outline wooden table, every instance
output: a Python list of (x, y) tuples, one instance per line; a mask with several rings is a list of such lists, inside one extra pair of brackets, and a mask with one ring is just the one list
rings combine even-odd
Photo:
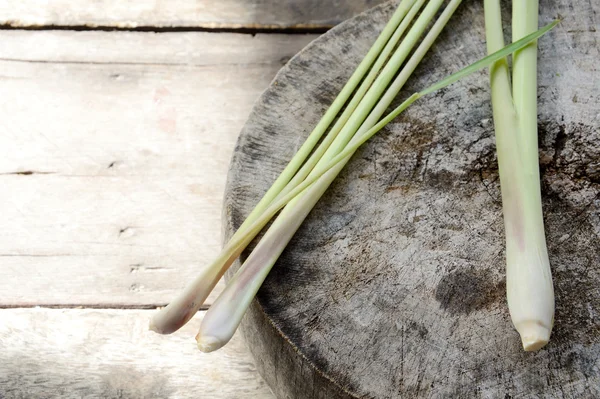
[(207, 355), (196, 350), (194, 338), (202, 313), (180, 332), (166, 338), (147, 331), (148, 320), (156, 307), (164, 306), (206, 262), (220, 250), (221, 202), (229, 159), (237, 136), (256, 98), (286, 61), (328, 27), (382, 1), (358, 0), (347, 2), (255, 0), (203, 0), (73, 1), (3, 0), (0, 7), (0, 216), (0, 398), (221, 398), (273, 398), (271, 392), (258, 374), (240, 336), (219, 352)]

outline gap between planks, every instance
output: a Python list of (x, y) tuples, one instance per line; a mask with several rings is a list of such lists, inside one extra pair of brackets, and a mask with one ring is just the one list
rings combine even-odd
[[(12, 304), (0, 304), (0, 309), (79, 309), (87, 309), (110, 310), (122, 310), (120, 309), (129, 310), (133, 309), (146, 310), (151, 310), (163, 308), (167, 305), (166, 303), (162, 304), (89, 304), (85, 305), (75, 304), (45, 304), (41, 305), (34, 303), (23, 302), (18, 304), (10, 305)], [(203, 305), (198, 311), (205, 311), (209, 309), (210, 305)]]
[(274, 25), (258, 25), (254, 27), (213, 27), (191, 26), (164, 27), (152, 26), (137, 26), (133, 27), (123, 26), (112, 26), (108, 25), (104, 26), (70, 25), (25, 25), (25, 26), (6, 24), (0, 24), (0, 30), (46, 31), (68, 31), (85, 32), (89, 31), (96, 32), (136, 32), (159, 33), (180, 33), (193, 32), (216, 33), (230, 33), (254, 35), (261, 34), (323, 34), (334, 26), (332, 25), (319, 26), (305, 25), (297, 25), (286, 27), (282, 27)]

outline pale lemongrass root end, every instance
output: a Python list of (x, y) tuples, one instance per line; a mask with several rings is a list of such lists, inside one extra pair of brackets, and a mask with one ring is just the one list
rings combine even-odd
[(546, 345), (549, 341), (551, 329), (545, 326), (538, 321), (532, 320), (520, 322), (516, 329), (520, 334), (524, 350), (527, 351), (537, 351)]
[(209, 336), (201, 336), (199, 333), (196, 337), (197, 345), (199, 350), (206, 353), (212, 352), (221, 348), (225, 343), (217, 337)]
[(155, 324), (153, 318), (151, 318), (148, 326), (149, 330), (160, 334), (161, 333)]
[(181, 324), (180, 323), (177, 327), (173, 327), (173, 325), (166, 325), (163, 323), (161, 323), (161, 320), (156, 320), (156, 317), (152, 317), (150, 320), (148, 328), (149, 328), (149, 330), (162, 335), (167, 335), (172, 333), (178, 330), (185, 323)]

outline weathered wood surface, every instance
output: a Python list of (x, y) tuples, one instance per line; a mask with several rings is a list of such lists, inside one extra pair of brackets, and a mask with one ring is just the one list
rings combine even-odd
[(0, 227), (0, 306), (77, 305), (108, 307), (154, 306), (167, 303), (203, 265), (220, 251), (220, 210), (227, 169), (236, 138), (254, 102), (282, 65), (316, 35), (257, 35), (194, 33), (126, 33), (46, 31), (41, 32), (1, 31), (0, 40)]
[(348, 1), (326, 0), (293, 0), (289, 1), (271, 0), (137, 0), (107, 0), (99, 2), (94, 0), (56, 0), (44, 2), (37, 0), (3, 0), (0, 4), (0, 24), (16, 27), (25, 27), (50, 25), (58, 26), (134, 28), (146, 27), (150, 29), (176, 27), (187, 28), (247, 28), (251, 29), (288, 28), (305, 28), (324, 29), (334, 25), (384, 1), (385, 0), (352, 0)]
[[(549, 346), (537, 353), (523, 353), (517, 332), (512, 328), (505, 300), (504, 237), (487, 72), (480, 72), (414, 105), (357, 153), (300, 229), (268, 277), (242, 326), (260, 371), (279, 398), (478, 398), (600, 398), (600, 144), (599, 3), (585, 0), (552, 0), (542, 2), (541, 24), (562, 15), (562, 24), (540, 40), (539, 105), (539, 133), (545, 219), (556, 294), (556, 322)], [(229, 174), (224, 213), (229, 235), (264, 192), (327, 107), (394, 9), (387, 4), (337, 27), (313, 43), (287, 65), (257, 103), (239, 139)], [(466, 0), (408, 84), (402, 98), (481, 57), (485, 53), (482, 3)]]
[(0, 397), (6, 399), (74, 398), (116, 398), (139, 399), (155, 398), (270, 399), (275, 397), (255, 370), (252, 360), (239, 334), (221, 351), (209, 355), (199, 352), (192, 337), (196, 333), (202, 314), (197, 315), (187, 326), (167, 339), (146, 330), (151, 310), (18, 309), (0, 309)]

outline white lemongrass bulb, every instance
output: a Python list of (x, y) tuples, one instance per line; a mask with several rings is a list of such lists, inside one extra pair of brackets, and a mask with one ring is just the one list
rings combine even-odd
[(247, 309), (273, 266), (297, 230), (316, 203), (350, 158), (349, 156), (328, 171), (313, 184), (292, 201), (284, 209), (262, 238), (240, 269), (230, 281), (224, 290), (205, 314), (196, 338), (198, 347), (202, 352), (211, 352), (220, 348), (230, 340), (238, 327)]
[[(170, 334), (176, 331), (188, 322), (196, 313), (204, 303), (206, 299), (212, 291), (224, 273), (239, 255), (245, 246), (245, 245), (234, 251), (225, 251), (212, 263), (202, 268), (200, 272), (195, 279), (190, 282), (179, 295), (166, 306), (153, 315), (148, 326), (150, 330), (161, 334)], [(250, 241), (250, 236), (247, 241)]]
[[(537, 100), (536, 69), (537, 43), (533, 42), (514, 54), (513, 92), (511, 92), (508, 64), (505, 58), (497, 62), (490, 68), (492, 100), (506, 239), (507, 285), (507, 297), (509, 310), (513, 324), (521, 336), (523, 347), (526, 351), (536, 351), (548, 343), (554, 320), (554, 293), (545, 237), (542, 211), (537, 140)], [(513, 21), (514, 34), (520, 37), (537, 30), (537, 0), (514, 0)], [(499, 0), (485, 0), (486, 39), (489, 53), (493, 53), (504, 46)]]

